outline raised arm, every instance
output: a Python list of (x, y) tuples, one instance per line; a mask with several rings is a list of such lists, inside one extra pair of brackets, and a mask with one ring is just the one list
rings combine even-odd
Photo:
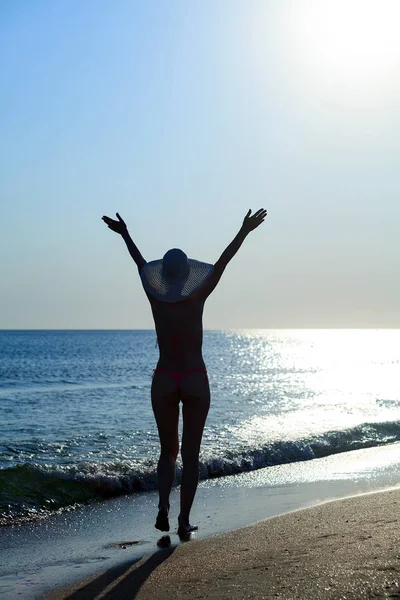
[(118, 221), (112, 219), (106, 216), (103, 216), (102, 219), (107, 225), (111, 230), (121, 235), (125, 242), (128, 250), (132, 258), (136, 262), (139, 272), (145, 263), (146, 265), (146, 261), (143, 257), (133, 241), (130, 236), (125, 223), (118, 213), (116, 214)]
[(259, 226), (265, 219), (267, 215), (267, 211), (264, 209), (260, 209), (252, 216), (250, 208), (243, 221), (243, 223), (238, 233), (221, 255), (217, 262), (215, 263), (213, 272), (199, 292), (199, 294), (204, 294), (207, 298), (215, 288), (219, 281), (224, 271), (226, 266), (235, 255), (241, 246), (248, 234)]

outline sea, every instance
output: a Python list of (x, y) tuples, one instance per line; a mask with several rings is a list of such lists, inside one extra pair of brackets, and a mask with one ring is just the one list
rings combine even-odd
[[(147, 330), (2, 330), (0, 334), (0, 524), (4, 526), (44, 519), (50, 515), (113, 497), (157, 489), (156, 471), (159, 443), (150, 401), (151, 378), (158, 356), (155, 331)], [(205, 331), (203, 350), (211, 387), (211, 406), (204, 434), (201, 453), (200, 479), (207, 480), (263, 469), (270, 466), (302, 462), (354, 450), (400, 443), (400, 330), (253, 330)], [(176, 486), (180, 483), (181, 464), (178, 460)]]

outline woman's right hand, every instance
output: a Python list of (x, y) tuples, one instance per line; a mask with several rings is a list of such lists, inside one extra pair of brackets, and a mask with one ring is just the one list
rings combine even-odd
[(124, 233), (127, 231), (127, 227), (125, 223), (118, 213), (116, 213), (116, 215), (118, 219), (118, 221), (112, 219), (107, 216), (103, 216), (102, 219), (109, 228), (113, 231), (122, 235)]
[(242, 228), (247, 234), (252, 231), (260, 225), (265, 219), (267, 215), (267, 211), (264, 209), (259, 209), (254, 215), (250, 216), (252, 212), (250, 208), (243, 221)]

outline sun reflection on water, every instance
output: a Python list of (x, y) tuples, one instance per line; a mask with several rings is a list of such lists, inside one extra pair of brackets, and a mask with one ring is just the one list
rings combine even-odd
[(245, 414), (250, 405), (256, 405), (260, 410), (244, 419), (239, 430), (235, 429), (235, 434), (244, 441), (253, 443), (281, 439), (300, 439), (327, 431), (350, 429), (369, 422), (400, 421), (400, 378), (396, 377), (396, 367), (399, 363), (400, 330), (278, 330), (244, 330), (230, 334), (231, 360), (229, 367), (229, 385), (235, 401), (242, 405)]

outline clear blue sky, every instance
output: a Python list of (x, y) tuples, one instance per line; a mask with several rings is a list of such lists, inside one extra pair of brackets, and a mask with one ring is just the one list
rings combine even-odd
[(346, 327), (400, 327), (400, 46), (397, 29), (400, 6), (395, 0), (247, 0), (105, 1), (2, 0), (0, 7), (0, 193), (2, 213), (0, 243), (0, 328), (152, 328), (151, 314), (135, 268), (121, 240), (101, 223), (102, 214), (124, 216), (132, 236), (147, 260), (160, 258), (169, 247), (181, 247), (191, 257), (213, 263), (237, 231), (248, 208), (267, 207), (268, 220), (246, 240), (205, 309), (205, 328)]

